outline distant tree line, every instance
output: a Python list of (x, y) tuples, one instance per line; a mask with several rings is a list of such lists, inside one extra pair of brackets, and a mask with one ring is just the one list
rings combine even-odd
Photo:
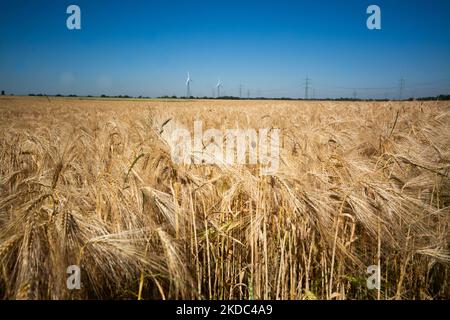
[(440, 95), (436, 97), (428, 97), (414, 98), (416, 99), (410, 98), (408, 99), (409, 101), (414, 100), (422, 101), (427, 100), (450, 100), (450, 94), (448, 95)]
[[(222, 96), (218, 98), (214, 97), (202, 96), (190, 96), (189, 98), (182, 96), (178, 96), (174, 95), (170, 96), (168, 95), (157, 97), (157, 99), (203, 99), (201, 100), (210, 99), (235, 100), (284, 100), (299, 101), (306, 100), (303, 98), (292, 98), (284, 97), (278, 98), (264, 97), (260, 97), (242, 98), (234, 96)], [(144, 96), (141, 95), (136, 97), (127, 95), (107, 95), (103, 94), (99, 96), (94, 96), (90, 95), (84, 96), (79, 96), (74, 94), (64, 95), (60, 94), (52, 95), (48, 95), (40, 93), (36, 94), (32, 93), (28, 96), (47, 97), (51, 96), (56, 97), (83, 97), (96, 98), (131, 99), (152, 99), (152, 97)], [(349, 98), (339, 97), (341, 98), (323, 98), (309, 99), (307, 100), (326, 101), (388, 101), (391, 99), (371, 99)], [(450, 100), (450, 95), (442, 95), (428, 97), (412, 98), (402, 99), (402, 101), (411, 101), (418, 100), (416, 101), (439, 100)], [(5, 95), (5, 91), (1, 90), (1, 95)]]
[[(206, 97), (208, 96), (196, 97), (192, 96), (188, 97), (180, 96), (182, 97), (174, 96), (169, 96), (165, 95), (165, 96), (156, 97), (159, 99), (203, 99), (201, 100), (210, 99), (233, 100), (286, 100), (297, 101), (308, 100), (315, 101), (313, 100), (320, 101), (389, 101), (392, 99), (377, 99), (347, 98), (343, 97), (337, 98), (317, 98), (313, 99), (295, 98), (283, 97), (279, 98), (265, 97), (260, 97), (242, 98), (234, 96), (222, 96), (218, 98), (214, 97)], [(450, 95), (439, 95), (432, 97), (410, 98), (406, 99), (402, 99), (402, 101), (411, 101), (418, 100), (416, 101), (435, 100), (450, 100)]]

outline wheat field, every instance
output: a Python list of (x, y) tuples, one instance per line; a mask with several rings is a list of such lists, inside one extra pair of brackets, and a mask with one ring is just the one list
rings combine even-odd
[[(0, 298), (5, 299), (450, 299), (449, 279), (450, 149), (450, 102), (221, 101), (216, 100), (121, 100), (32, 97), (1, 97), (0, 102)], [(172, 161), (170, 140), (164, 137), (180, 127), (191, 129), (196, 118), (208, 128), (280, 128), (280, 163), (276, 174), (261, 175), (257, 165), (233, 165), (177, 164)], [(78, 265), (81, 271), (81, 290), (67, 290), (67, 270), (69, 265)], [(372, 265), (380, 267), (381, 289), (367, 288), (367, 268)]]

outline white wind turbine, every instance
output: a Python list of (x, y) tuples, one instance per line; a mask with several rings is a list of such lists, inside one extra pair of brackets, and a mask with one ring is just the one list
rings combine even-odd
[(191, 95), (190, 86), (190, 84), (192, 81), (191, 77), (190, 79), (190, 74), (191, 73), (187, 72), (186, 88), (187, 89), (186, 96), (188, 99)]
[(221, 97), (220, 96), (220, 88), (223, 87), (222, 83), (220, 79), (219, 77), (218, 82), (216, 86), (217, 88), (217, 98)]

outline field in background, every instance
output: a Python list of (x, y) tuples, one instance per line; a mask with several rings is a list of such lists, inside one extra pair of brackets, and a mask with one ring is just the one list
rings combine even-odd
[[(177, 100), (173, 101), (120, 101), (14, 97), (1, 97), (0, 102), (0, 298), (51, 299), (117, 298), (168, 299), (192, 298), (199, 299), (449, 299), (450, 102), (338, 102)], [(261, 176), (257, 166), (175, 165), (171, 159), (170, 146), (162, 137), (180, 126), (191, 128), (195, 119), (202, 120), (205, 128), (279, 128), (281, 132), (280, 168), (275, 175)], [(82, 290), (67, 290), (68, 265), (79, 265), (82, 271)], [(366, 285), (369, 265), (381, 266), (381, 290), (369, 290)]]

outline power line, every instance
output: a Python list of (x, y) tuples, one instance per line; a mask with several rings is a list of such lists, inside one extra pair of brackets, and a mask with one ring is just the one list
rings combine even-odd
[[(312, 79), (307, 75), (302, 86), (304, 93), (304, 98), (309, 99), (311, 98), (316, 99), (318, 95), (318, 90), (322, 90), (322, 95), (328, 91), (325, 95), (336, 96), (346, 96), (355, 98), (363, 98), (368, 96), (377, 97), (384, 99), (405, 99), (411, 91), (415, 97), (422, 88), (431, 88), (432, 85), (441, 86), (450, 82), (450, 77), (422, 82), (410, 83), (408, 80), (408, 86), (406, 86), (406, 80), (402, 77), (395, 86), (354, 87), (350, 86), (338, 86), (314, 81), (314, 86), (312, 86)], [(275, 95), (284, 95), (289, 96), (298, 89), (290, 87), (267, 88), (269, 89), (259, 88), (254, 90), (253, 97), (269, 97)], [(249, 88), (242, 84), (238, 84), (238, 90), (239, 98), (251, 98), (251, 93)], [(221, 81), (217, 89), (216, 86), (213, 96), (218, 96), (225, 95)], [(192, 89), (189, 85), (189, 91)], [(190, 91), (188, 95), (192, 95)]]
[(446, 77), (448, 78), (443, 78), (431, 81), (426, 82), (418, 83), (409, 84), (408, 87), (412, 87), (427, 86), (435, 84), (442, 82), (449, 81), (450, 79), (450, 77)]
[[(323, 84), (319, 87), (336, 89), (349, 90), (362, 90), (360, 91), (369, 90), (394, 90), (399, 89), (399, 85), (382, 87), (356, 87), (336, 86), (327, 84)], [(450, 76), (446, 78), (442, 78), (425, 82), (416, 83), (408, 84), (408, 88), (412, 87), (416, 87), (427, 86), (445, 82), (450, 80)], [(405, 89), (406, 85), (404, 88)]]
[(326, 85), (322, 85), (321, 87), (334, 89), (351, 90), (362, 90), (360, 91), (369, 90), (383, 90), (394, 89), (398, 88), (398, 86), (384, 87), (348, 87), (336, 86)]

